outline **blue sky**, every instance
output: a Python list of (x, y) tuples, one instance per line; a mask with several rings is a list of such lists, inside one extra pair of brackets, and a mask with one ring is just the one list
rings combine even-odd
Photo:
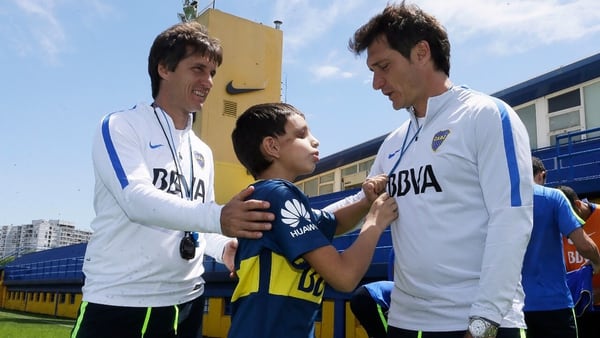
[[(150, 84), (146, 68), (149, 48), (157, 33), (177, 22), (183, 0), (2, 0), (0, 4), (0, 59), (4, 76), (0, 94), (0, 180), (0, 225), (17, 225), (30, 223), (34, 219), (61, 219), (73, 222), (78, 227), (86, 230), (93, 217), (93, 172), (90, 152), (93, 133), (102, 116), (107, 113), (129, 107), (138, 102), (151, 102)], [(388, 0), (216, 0), (215, 9), (271, 26), (274, 20), (281, 20), (284, 34), (284, 58), (283, 63), (284, 99), (304, 111), (313, 132), (320, 141), (321, 155), (326, 156), (387, 133), (406, 119), (406, 111), (393, 111), (389, 100), (371, 88), (371, 75), (365, 65), (365, 57), (356, 57), (347, 50), (347, 42), (356, 29), (384, 7)], [(416, 1), (417, 4), (437, 17), (448, 30), (452, 46), (451, 59), (451, 79), (456, 84), (463, 84), (487, 93), (492, 93), (600, 52), (600, 0), (528, 0), (514, 1), (478, 0)], [(200, 1), (199, 9), (212, 6), (212, 2)]]

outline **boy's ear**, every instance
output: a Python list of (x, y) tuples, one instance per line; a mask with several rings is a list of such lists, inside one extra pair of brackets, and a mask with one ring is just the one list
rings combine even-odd
[(277, 139), (271, 136), (268, 136), (263, 139), (262, 144), (263, 151), (268, 158), (279, 158), (279, 152), (280, 148), (279, 143)]

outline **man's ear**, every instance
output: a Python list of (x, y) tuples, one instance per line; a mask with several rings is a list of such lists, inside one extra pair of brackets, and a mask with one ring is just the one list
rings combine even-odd
[(166, 79), (168, 77), (169, 73), (169, 71), (167, 67), (164, 63), (159, 63), (157, 66), (157, 70), (159, 75), (162, 79)]
[(264, 153), (266, 157), (271, 158), (279, 158), (280, 145), (276, 137), (268, 136), (264, 138), (263, 139), (261, 145)]
[(420, 40), (413, 48), (414, 56), (416, 62), (420, 63), (430, 58), (431, 58), (430, 52), (430, 48), (429, 43), (425, 40)]
[(582, 209), (584, 202), (578, 199), (574, 201), (574, 206), (579, 216), (581, 214), (582, 210)]

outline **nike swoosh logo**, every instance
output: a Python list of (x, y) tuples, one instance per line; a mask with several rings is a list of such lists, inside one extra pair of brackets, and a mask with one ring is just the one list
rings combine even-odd
[(160, 147), (164, 145), (162, 144), (152, 144), (150, 140), (149, 145), (149, 146), (151, 149), (155, 149)]
[(251, 92), (263, 90), (265, 88), (237, 88), (233, 86), (233, 81), (231, 81), (227, 84), (226, 88), (226, 92), (231, 95), (241, 94)]
[(400, 150), (396, 150), (395, 152), (388, 154), (388, 159), (390, 159), (394, 157)]

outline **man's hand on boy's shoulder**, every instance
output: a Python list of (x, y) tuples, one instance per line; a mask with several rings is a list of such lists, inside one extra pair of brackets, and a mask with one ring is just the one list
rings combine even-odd
[(223, 235), (231, 237), (239, 237), (255, 239), (262, 237), (262, 232), (271, 229), (271, 223), (274, 219), (275, 215), (264, 210), (269, 208), (270, 204), (266, 201), (256, 200), (245, 200), (254, 192), (254, 187), (250, 186), (233, 197), (228, 203), (223, 206), (220, 217), (221, 229)]

